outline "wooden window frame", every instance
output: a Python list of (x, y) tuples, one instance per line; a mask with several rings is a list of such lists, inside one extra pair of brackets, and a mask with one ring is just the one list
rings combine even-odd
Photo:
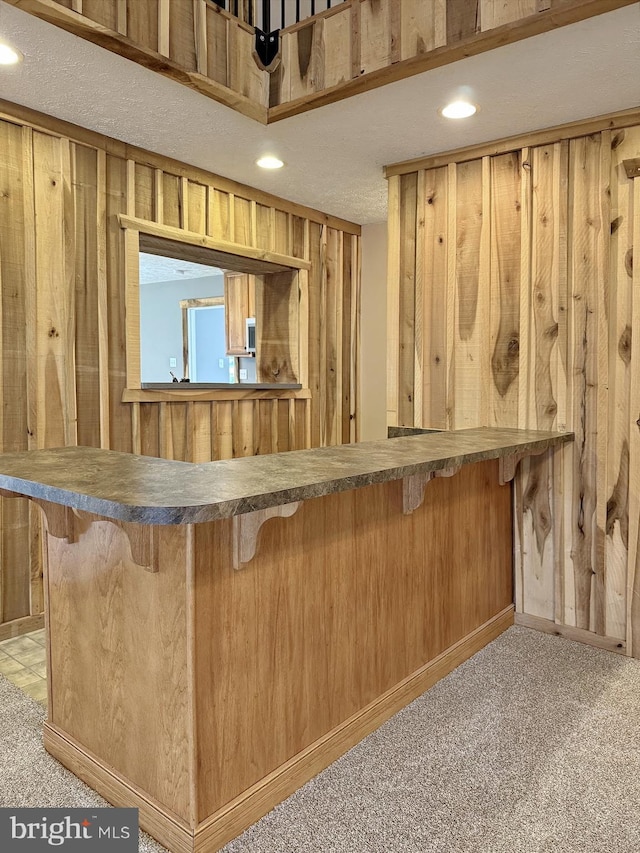
[[(126, 385), (122, 398), (123, 402), (175, 400), (292, 399), (310, 399), (308, 371), (309, 314), (308, 281), (311, 264), (307, 260), (212, 238), (201, 234), (121, 214), (118, 218), (123, 236), (125, 295), (126, 368)], [(293, 274), (291, 286), (297, 294), (297, 352), (296, 357), (297, 387), (280, 389), (267, 387), (250, 389), (230, 384), (228, 389), (189, 389), (189, 383), (174, 383), (176, 387), (170, 390), (142, 388), (141, 375), (139, 255), (141, 250), (162, 254), (171, 247), (183, 259), (225, 269), (252, 274), (265, 279), (282, 274)]]

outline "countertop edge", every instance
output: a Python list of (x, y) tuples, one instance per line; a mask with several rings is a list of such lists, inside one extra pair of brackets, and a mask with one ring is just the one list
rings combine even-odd
[[(531, 455), (574, 440), (573, 432), (561, 433), (541, 433), (540, 437), (523, 442), (506, 442), (500, 446), (433, 458), (380, 469), (334, 477), (327, 479), (225, 500), (202, 501), (174, 506), (120, 501), (68, 489), (33, 479), (0, 473), (0, 488), (16, 495), (54, 503), (124, 522), (152, 525), (170, 525), (208, 522), (254, 511), (399, 479), (416, 474), (440, 470), (513, 455)], [(389, 441), (399, 448), (398, 442), (411, 442), (414, 450), (416, 441), (423, 443), (426, 449), (437, 434), (432, 434), (390, 439), (356, 445), (341, 445), (323, 450), (337, 450), (341, 448), (364, 448), (368, 445), (378, 449)], [(159, 459), (148, 461), (161, 463), (165, 472), (175, 465), (184, 474), (185, 466), (193, 465), (194, 470), (219, 465), (215, 462), (198, 464)], [(76, 450), (81, 453), (84, 448), (64, 448), (72, 453)], [(96, 454), (113, 452), (88, 449)], [(515, 435), (519, 432), (530, 435), (531, 431), (512, 431)], [(456, 432), (447, 432), (443, 435), (452, 436)], [(26, 459), (29, 452), (21, 455)]]

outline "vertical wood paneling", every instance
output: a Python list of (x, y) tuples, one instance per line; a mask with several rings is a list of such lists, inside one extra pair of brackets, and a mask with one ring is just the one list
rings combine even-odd
[(480, 13), (481, 27), (483, 31), (507, 24), (535, 14), (538, 10), (539, 0), (480, 0)]
[(400, 59), (405, 59), (425, 53), (445, 44), (447, 39), (446, 24), (447, 13), (446, 6), (446, 0), (436, 0), (427, 4), (420, 0), (404, 0), (401, 11)]
[[(412, 198), (399, 190), (411, 175), (393, 176), (389, 188), (389, 346), (389, 424), (401, 409), (404, 396), (422, 397), (422, 425), (445, 427), (466, 425), (484, 405), (478, 388), (489, 388), (488, 424), (574, 431), (577, 440), (556, 453), (522, 462), (514, 482), (516, 602), (519, 611), (625, 642), (629, 653), (640, 657), (640, 644), (633, 637), (640, 629), (640, 480), (640, 393), (631, 331), (640, 324), (637, 271), (632, 259), (640, 240), (640, 192), (626, 174), (623, 161), (640, 157), (640, 128), (627, 128), (488, 157), (483, 161), (456, 163), (412, 175), (417, 184), (417, 213)], [(403, 327), (400, 300), (401, 268), (413, 270), (415, 310), (403, 312), (414, 324)], [(413, 354), (414, 383), (403, 389), (399, 379), (405, 350)], [(475, 304), (477, 294), (491, 299), (487, 322)], [(482, 333), (475, 341), (473, 318)]]
[(367, 73), (390, 64), (391, 60), (391, 6), (387, 3), (382, 3), (378, 0), (360, 0), (360, 50), (359, 69), (360, 73)]
[(74, 146), (75, 240), (75, 306), (76, 322), (75, 345), (77, 410), (78, 414), (77, 435), (79, 444), (85, 446), (100, 447), (100, 412), (99, 337), (96, 333), (98, 326), (98, 234), (96, 226), (98, 216), (97, 151), (81, 146)]
[[(401, 212), (400, 176), (392, 176), (388, 183), (388, 244), (387, 267), (387, 422), (389, 426), (399, 426), (398, 413), (398, 378), (400, 351), (399, 309), (399, 296), (400, 258), (401, 248), (405, 238), (400, 218)], [(402, 344), (406, 346), (406, 340)]]
[[(341, 313), (342, 273), (342, 249), (340, 235), (336, 229), (327, 228), (326, 268), (326, 290), (324, 335), (325, 355), (323, 362), (326, 366), (326, 378), (340, 376), (341, 352), (341, 339), (338, 335), (338, 317)], [(331, 445), (339, 443), (340, 402), (336, 383), (327, 381), (325, 393), (325, 414), (324, 427), (325, 443)]]
[(626, 639), (626, 623), (627, 597), (626, 580), (629, 540), (630, 420), (633, 298), (633, 268), (626, 261), (632, 252), (634, 223), (633, 184), (627, 177), (623, 164), (625, 158), (635, 156), (640, 149), (640, 128), (630, 128), (614, 133), (611, 143), (612, 152), (610, 229), (611, 233), (610, 258), (610, 275), (611, 293), (609, 319), (609, 410), (608, 421), (609, 451), (607, 461), (607, 486), (605, 555), (607, 575), (606, 625), (612, 636)]
[(399, 259), (399, 284), (398, 313), (400, 344), (398, 367), (398, 425), (413, 426), (414, 413), (413, 398), (415, 359), (415, 312), (417, 196), (417, 174), (411, 174), (400, 178), (400, 227), (404, 236)]
[(154, 51), (160, 51), (158, 39), (159, 28), (158, 27), (159, 21), (157, 0), (155, 3), (145, 3), (127, 2), (127, 37), (134, 43)]
[[(352, 75), (351, 43), (351, 19), (352, 11), (351, 7), (346, 7), (336, 14), (326, 18), (324, 22), (324, 85), (328, 88), (338, 85), (349, 80)], [(281, 98), (278, 102), (282, 102)]]
[[(640, 347), (636, 345), (631, 347), (630, 432), (629, 519), (629, 547), (627, 577), (626, 639), (628, 652), (636, 658), (640, 658)], [(633, 210), (632, 253), (640, 254), (640, 179), (636, 178), (633, 181)], [(640, 329), (640, 264), (630, 265), (633, 289), (632, 308), (632, 329)]]
[(516, 426), (518, 417), (518, 392), (520, 313), (520, 212), (521, 208), (520, 193), (521, 187), (519, 153), (510, 153), (492, 158), (491, 292), (492, 386), (490, 399), (489, 426)]
[[(326, 228), (316, 223), (310, 223), (309, 234), (309, 253), (311, 257), (320, 259), (319, 263), (314, 264), (308, 276), (308, 310), (309, 320), (308, 343), (308, 366), (309, 388), (312, 394), (310, 405), (311, 431), (311, 446), (321, 446), (321, 409), (320, 400), (322, 383), (321, 378), (324, 372), (321, 368), (321, 354), (320, 333), (322, 322), (322, 297), (324, 273), (323, 234)], [(272, 431), (277, 435), (277, 429)]]
[(36, 273), (38, 294), (36, 312), (36, 341), (38, 404), (37, 439), (39, 447), (59, 447), (76, 443), (76, 416), (74, 354), (75, 317), (73, 291), (73, 268), (71, 261), (75, 248), (71, 183), (70, 142), (39, 133), (34, 135), (33, 144), (36, 230), (35, 235)]
[(446, 428), (447, 342), (446, 308), (448, 247), (447, 216), (448, 205), (447, 198), (448, 177), (446, 168), (426, 171), (424, 210), (418, 214), (424, 217), (424, 245), (420, 250), (423, 257), (423, 318), (422, 322), (423, 338), (423, 398), (422, 427), (441, 429)]
[[(29, 184), (23, 185), (23, 174), (31, 169), (30, 150), (24, 145), (22, 128), (3, 122), (0, 126), (0, 206), (0, 283), (2, 297), (0, 304), (0, 342), (4, 356), (0, 378), (2, 404), (0, 418), (2, 452), (25, 450), (28, 446), (27, 398), (26, 273), (24, 266), (26, 228), (32, 229), (34, 224), (25, 213), (25, 193), (29, 192)], [(31, 609), (30, 604), (29, 502), (21, 499), (0, 499), (1, 524), (0, 537), (0, 622), (6, 622), (42, 611), (42, 607)]]
[(227, 30), (228, 26), (226, 18), (218, 12), (218, 8), (210, 3), (206, 3), (207, 44), (212, 46), (207, 51), (207, 74), (214, 80), (224, 85), (228, 85), (228, 47)]
[[(356, 433), (358, 412), (355, 388), (357, 345), (359, 239), (283, 208), (255, 202), (249, 189), (237, 196), (199, 178), (195, 180), (108, 153), (102, 148), (2, 120), (0, 130), (0, 388), (4, 402), (0, 410), (0, 451), (79, 443), (154, 456), (201, 462), (351, 440)], [(137, 305), (125, 306), (125, 281), (139, 274), (135, 261), (125, 269), (125, 241), (137, 241), (137, 231), (124, 232), (117, 219), (121, 213), (309, 259), (312, 265), (272, 298), (269, 308), (272, 324), (280, 318), (293, 335), (286, 369), (307, 377), (312, 399), (211, 402), (121, 403), (127, 380), (126, 322), (136, 314)], [(23, 500), (0, 500), (0, 624), (43, 612), (40, 513)], [(297, 353), (296, 340), (309, 344), (306, 353)], [(304, 330), (293, 321), (299, 311)]]
[(598, 377), (598, 288), (603, 286), (597, 242), (597, 231), (601, 227), (599, 190), (600, 162), (600, 137), (585, 137), (571, 142), (571, 177), (572, 241), (570, 257), (570, 280), (572, 303), (572, 343), (571, 350), (572, 414), (573, 428), (576, 435), (573, 475), (573, 558), (572, 562), (577, 627), (589, 629), (592, 623), (594, 604), (597, 611), (596, 622), (602, 622), (602, 601), (601, 579), (596, 577), (597, 568), (595, 554), (597, 532), (596, 523)]
[(117, 0), (82, 0), (82, 7), (81, 11), (83, 15), (101, 24), (111, 30), (117, 31), (118, 27), (118, 5)]
[(108, 156), (106, 166), (106, 216), (108, 236), (107, 273), (107, 313), (109, 348), (109, 416), (110, 449), (126, 452), (133, 452), (129, 408), (120, 402), (126, 383), (126, 336), (124, 295), (122, 290), (124, 278), (124, 246), (117, 216), (126, 211), (126, 162), (118, 157)]
[(486, 329), (482, 323), (482, 295), (487, 292), (488, 281), (481, 282), (481, 269), (480, 259), (483, 228), (488, 228), (490, 222), (489, 211), (483, 211), (483, 164), (480, 159), (458, 165), (457, 171), (456, 220), (456, 264), (454, 362), (454, 399), (465, 399), (465, 405), (456, 409), (455, 428), (469, 428), (483, 425), (482, 399), (485, 392), (482, 383), (482, 351)]

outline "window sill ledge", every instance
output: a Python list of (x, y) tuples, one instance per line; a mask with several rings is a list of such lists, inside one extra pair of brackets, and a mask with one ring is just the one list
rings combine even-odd
[(192, 383), (169, 383), (165, 385), (160, 384), (156, 387), (135, 389), (127, 387), (123, 392), (122, 403), (177, 402), (196, 402), (242, 400), (307, 399), (311, 398), (311, 391), (298, 385), (249, 385), (241, 384), (224, 386), (220, 385), (211, 385)]

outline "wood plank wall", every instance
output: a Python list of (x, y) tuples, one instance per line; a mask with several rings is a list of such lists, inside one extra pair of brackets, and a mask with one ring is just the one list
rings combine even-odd
[(278, 120), (451, 62), (631, 4), (637, 0), (429, 0), (346, 0), (330, 9), (280, 31), (280, 55), (267, 72), (254, 58), (254, 29), (206, 0), (5, 0), (11, 4), (167, 76), (265, 123)]
[(281, 62), (272, 70), (271, 79), (269, 121), (279, 119), (424, 71), (628, 4), (630, 0), (503, 0), (358, 0), (347, 0), (331, 9), (281, 31)]
[(126, 57), (230, 106), (265, 124), (269, 94), (269, 74), (254, 61), (255, 29), (207, 0), (5, 0), (10, 3), (46, 21)]
[(463, 161), (463, 157), (398, 175), (390, 168), (389, 353), (389, 424), (453, 429), (486, 425), (575, 431), (575, 443), (557, 452), (553, 458), (539, 457), (523, 463), (515, 484), (517, 535), (515, 558), (517, 610), (546, 624), (574, 627), (603, 637), (640, 658), (640, 477), (640, 348), (632, 346), (632, 329), (640, 329), (639, 271), (632, 258), (640, 252), (640, 178), (628, 179), (623, 162), (640, 156), (640, 126), (630, 126)]
[[(0, 118), (0, 372), (3, 404), (0, 410), (1, 452), (79, 444), (197, 462), (354, 441), (357, 429), (356, 364), (358, 356), (359, 228), (144, 152), (132, 150), (82, 130), (79, 141), (56, 131), (56, 122), (17, 107), (19, 117), (4, 113)], [(242, 399), (214, 402), (121, 402), (126, 376), (125, 351), (124, 236), (116, 217), (120, 212), (310, 260), (308, 295), (310, 320), (307, 353), (311, 399)], [(0, 637), (26, 629), (31, 617), (43, 612), (38, 512), (30, 512), (28, 501), (4, 499), (0, 501)]]

